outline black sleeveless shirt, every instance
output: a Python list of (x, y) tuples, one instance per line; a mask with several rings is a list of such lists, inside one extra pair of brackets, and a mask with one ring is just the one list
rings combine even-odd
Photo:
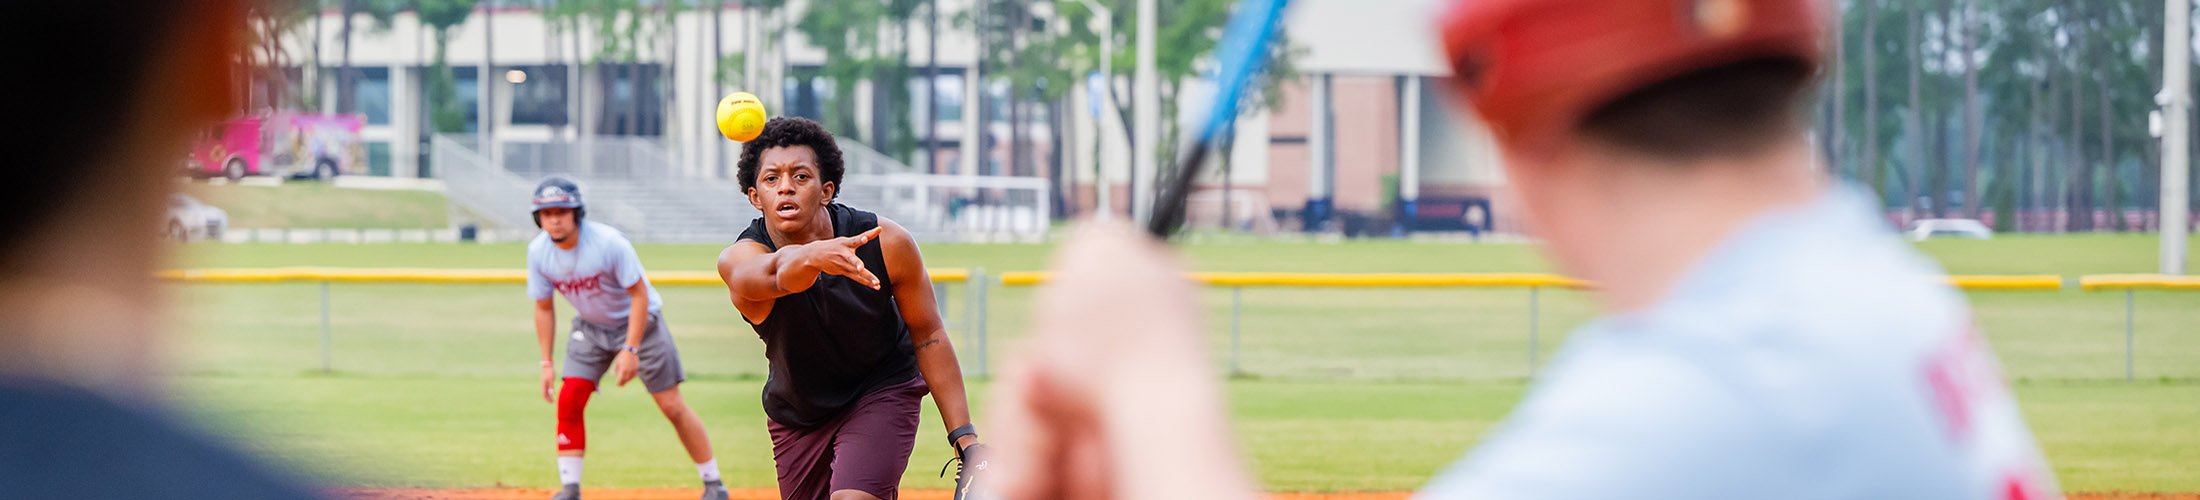
[[(778, 298), (764, 322), (751, 324), (764, 343), (770, 371), (761, 396), (766, 415), (779, 424), (794, 427), (817, 427), (842, 414), (860, 398), (883, 388), (907, 382), (918, 375), (911, 339), (891, 292), (895, 280), (887, 271), (880, 241), (875, 239), (857, 248), (856, 254), (870, 272), (881, 280), (878, 291), (847, 277), (821, 273), (810, 289)], [(835, 237), (854, 236), (878, 226), (877, 215), (831, 202), (826, 207)], [(764, 218), (756, 218), (738, 239), (756, 241), (777, 252), (779, 246), (766, 231)]]

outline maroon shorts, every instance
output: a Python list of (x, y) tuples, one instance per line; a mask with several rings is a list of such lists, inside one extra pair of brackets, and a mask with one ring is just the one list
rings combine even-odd
[(792, 428), (767, 419), (777, 471), (780, 494), (783, 500), (827, 500), (832, 492), (842, 490), (862, 491), (884, 500), (896, 500), (898, 486), (912, 453), (919, 424), (922, 398), (930, 392), (928, 386), (919, 375), (908, 382), (884, 388), (862, 397), (845, 413), (816, 428)]

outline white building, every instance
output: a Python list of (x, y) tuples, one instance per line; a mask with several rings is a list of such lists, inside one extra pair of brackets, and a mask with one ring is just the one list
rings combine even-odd
[[(791, 28), (805, 1), (773, 14), (735, 8), (681, 11), (668, 22), (645, 22), (632, 65), (594, 64), (605, 45), (592, 21), (553, 27), (535, 7), (480, 9), (449, 31), (446, 59), (457, 81), (455, 94), (465, 108), (464, 133), (487, 132), (491, 143), (571, 140), (590, 135), (635, 135), (657, 141), (687, 176), (726, 179), (739, 146), (717, 135), (713, 108), (722, 95), (741, 89), (760, 95), (774, 115), (822, 116), (834, 96), (831, 82), (812, 76), (828, 56)], [(1299, 0), (1287, 17), (1288, 34), (1307, 53), (1297, 64), (1304, 78), (1288, 88), (1281, 110), (1240, 119), (1228, 182), (1238, 207), (1280, 211), (1291, 228), (1294, 214), (1310, 206), (1385, 218), (1408, 205), (1389, 200), (1439, 199), (1433, 212), (1423, 203), (1423, 215), (1461, 210), (1464, 197), (1499, 198), (1495, 151), (1479, 128), (1459, 118), (1439, 80), (1449, 73), (1433, 41), (1435, 0)], [(993, 105), (987, 154), (979, 155), (967, 123), (977, 120), (979, 86), (964, 77), (979, 53), (974, 33), (952, 29), (954, 14), (970, 6), (969, 0), (941, 1), (937, 133), (938, 149), (923, 154), (926, 110), (922, 98), (930, 37), (921, 21), (907, 28), (908, 60), (917, 70), (909, 103), (892, 103), (868, 81), (856, 84), (855, 107), (855, 137), (875, 137), (896, 114), (907, 114), (916, 126), (918, 152), (904, 159), (920, 172), (1058, 177), (1063, 209), (1075, 213), (1097, 206), (1096, 178), (1104, 178), (1113, 211), (1128, 206), (1128, 129), (1083, 81), (1057, 106), (1026, 106), (1027, 163), (1010, 168), (1006, 106)], [(428, 126), (426, 72), (434, 60), (434, 35), (410, 12), (402, 12), (384, 29), (363, 13), (353, 17), (350, 50), (357, 112), (367, 115), (368, 165), (376, 175), (421, 176)], [(293, 59), (323, 71), (290, 71), (303, 85), (317, 86), (321, 111), (335, 111), (343, 42), (339, 12), (329, 11), (302, 25), (284, 45)], [(750, 52), (728, 85), (713, 81), (719, 56)], [(1046, 113), (1063, 109), (1060, 149)], [(999, 83), (981, 89), (997, 103), (1006, 92)], [(1184, 97), (1184, 113), (1202, 112), (1198, 97)], [(1226, 182), (1213, 174), (1203, 185), (1219, 189)], [(1126, 71), (1115, 76), (1126, 91), (1133, 77)], [(1095, 151), (1107, 165), (1096, 168)]]

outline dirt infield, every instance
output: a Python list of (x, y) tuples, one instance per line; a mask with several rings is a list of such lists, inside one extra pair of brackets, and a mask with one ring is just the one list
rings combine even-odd
[[(552, 491), (542, 489), (474, 489), (460, 490), (400, 489), (351, 489), (330, 491), (337, 498), (351, 500), (537, 500), (548, 498)], [(676, 489), (591, 489), (583, 490), (589, 500), (685, 500), (697, 497), (698, 490), (692, 488)], [(1272, 500), (1403, 500), (1411, 495), (1407, 492), (1367, 492), (1363, 493), (1280, 493), (1269, 495)], [(2200, 500), (2200, 493), (2081, 492), (2068, 495), (2068, 500)], [(777, 489), (732, 489), (731, 500), (778, 500)], [(912, 490), (903, 492), (905, 500), (952, 500), (951, 492), (944, 490)]]

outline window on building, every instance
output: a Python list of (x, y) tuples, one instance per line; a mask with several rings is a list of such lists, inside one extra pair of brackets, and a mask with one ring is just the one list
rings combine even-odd
[(366, 143), (368, 170), (367, 174), (374, 176), (391, 176), (392, 151), (390, 142), (384, 141), (375, 141)]
[(478, 67), (470, 66), (452, 68), (458, 110), (464, 117), (464, 126), (463, 131), (467, 133), (478, 133), (480, 128), (479, 117), (479, 104), (480, 92)]
[(598, 116), (597, 130), (604, 135), (633, 135), (654, 136), (663, 135), (664, 100), (660, 82), (661, 66), (656, 64), (604, 64), (599, 67), (597, 77), (604, 96), (602, 109)]
[(797, 66), (790, 69), (784, 84), (784, 115), (804, 117), (824, 123), (825, 111), (834, 94), (831, 81), (818, 76), (819, 68), (815, 66)]
[(291, 109), (306, 110), (316, 110), (311, 89), (306, 86), (305, 75), (306, 68), (298, 66), (290, 66), (283, 70), (285, 101), (277, 104), (288, 105)]
[[(941, 122), (945, 124), (960, 123), (963, 113), (964, 79), (961, 68), (941, 68), (939, 77), (936, 82), (930, 84), (932, 94), (937, 101)], [(929, 118), (930, 110), (922, 97), (928, 84), (919, 69), (919, 76), (912, 78), (909, 84), (911, 94), (916, 101), (911, 103), (913, 121), (921, 128)]]
[[(453, 84), (454, 94), (452, 106), (460, 121), (453, 133), (477, 133), (479, 128), (478, 117), (479, 90), (476, 66), (455, 66), (449, 68)], [(432, 133), (442, 131), (437, 127), (434, 99), (435, 67), (419, 67), (421, 94), (420, 98), (413, 100), (418, 112), (416, 116), (422, 130)]]
[(566, 69), (565, 65), (539, 65), (502, 68), (502, 76), (506, 81), (521, 80), (512, 85), (510, 120), (514, 125), (539, 125), (562, 126), (567, 124)]
[(980, 111), (986, 114), (985, 121), (989, 123), (1006, 123), (1010, 117), (1008, 105), (1009, 99), (1010, 82), (1005, 79), (995, 79), (988, 82), (984, 89), (985, 93), (983, 97), (986, 101), (985, 105)]
[(386, 67), (354, 67), (353, 87), (354, 112), (364, 114), (368, 125), (389, 125), (391, 117), (391, 100), (390, 69)]
[(296, 66), (288, 66), (279, 70), (279, 79), (269, 79), (267, 73), (256, 71), (252, 73), (248, 89), (248, 109), (317, 110), (308, 99), (307, 89), (303, 83), (304, 68)]

